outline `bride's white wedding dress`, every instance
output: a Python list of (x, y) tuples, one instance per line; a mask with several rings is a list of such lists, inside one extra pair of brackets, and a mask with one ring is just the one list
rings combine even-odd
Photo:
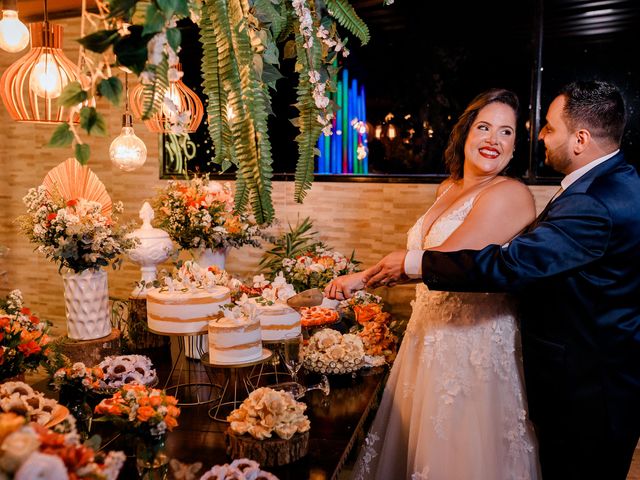
[[(353, 475), (354, 480), (499, 480), (538, 479), (535, 443), (528, 423), (516, 348), (518, 331), (515, 322), (515, 308), (510, 297), (504, 294), (464, 293), (429, 291), (425, 284), (418, 284), (413, 311), (398, 355), (385, 388), (378, 412), (360, 453)], [(422, 242), (424, 214), (408, 232), (408, 249), (426, 249), (441, 245), (464, 220), (473, 206), (474, 199), (470, 199), (459, 208), (437, 219)]]

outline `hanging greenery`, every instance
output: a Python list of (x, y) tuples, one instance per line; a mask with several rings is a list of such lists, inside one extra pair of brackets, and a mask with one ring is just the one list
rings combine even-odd
[[(215, 150), (214, 160), (225, 170), (232, 165), (237, 165), (236, 208), (242, 212), (249, 204), (259, 224), (273, 221), (274, 212), (271, 196), (272, 161), (267, 119), (272, 112), (270, 90), (282, 76), (278, 70), (281, 58), (296, 58), (295, 70), (299, 76), (296, 107), (300, 115), (291, 121), (300, 129), (296, 139), (299, 155), (295, 176), (295, 201), (302, 202), (313, 180), (314, 159), (318, 152), (315, 146), (320, 133), (330, 134), (335, 109), (327, 94), (335, 89), (337, 56), (348, 56), (346, 41), (338, 35), (337, 23), (365, 44), (369, 39), (369, 30), (347, 0), (98, 0), (102, 28), (79, 39), (83, 48), (103, 57), (104, 61), (85, 69), (85, 80), (68, 86), (60, 99), (67, 106), (84, 103), (80, 110), (81, 126), (87, 133), (103, 133), (104, 121), (94, 107), (88, 106), (95, 96), (103, 95), (118, 105), (122, 85), (109, 69), (113, 65), (125, 67), (140, 77), (145, 87), (144, 118), (148, 118), (170, 100), (165, 96), (170, 81), (182, 74), (176, 69), (182, 36), (175, 22), (188, 17), (199, 25), (204, 54), (201, 62), (204, 90), (209, 99), (207, 107), (209, 131)], [(88, 160), (88, 153), (71, 122), (55, 131), (51, 144), (57, 146), (73, 144), (83, 161)], [(169, 125), (173, 133), (181, 134), (182, 124)]]

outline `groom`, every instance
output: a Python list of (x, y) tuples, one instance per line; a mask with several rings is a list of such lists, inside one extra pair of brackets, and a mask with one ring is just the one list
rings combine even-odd
[(390, 285), (419, 277), (433, 290), (496, 292), (505, 291), (518, 293), (522, 300), (522, 337), (525, 377), (531, 421), (535, 424), (540, 446), (540, 460), (544, 479), (625, 479), (640, 433), (640, 179), (635, 169), (625, 161), (619, 147), (625, 124), (625, 110), (622, 94), (608, 82), (575, 82), (564, 88), (551, 104), (539, 138), (545, 142), (547, 164), (565, 175), (561, 190), (532, 225), (506, 247), (491, 245), (480, 251), (438, 252), (434, 251), (394, 252), (377, 264), (368, 275), (367, 286)]

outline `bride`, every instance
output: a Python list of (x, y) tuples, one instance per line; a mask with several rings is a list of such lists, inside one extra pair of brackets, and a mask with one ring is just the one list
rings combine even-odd
[[(516, 347), (518, 335), (513, 300), (505, 294), (430, 292), (423, 283), (417, 285), (413, 311), (398, 355), (385, 388), (379, 409), (355, 467), (353, 479), (470, 480), (491, 480), (538, 479), (538, 468), (534, 439), (528, 423)], [(518, 181), (499, 175), (513, 158), (518, 102), (516, 95), (508, 90), (494, 89), (478, 95), (468, 106), (452, 130), (444, 157), (451, 176), (439, 186), (435, 202), (408, 232), (407, 248), (444, 250), (480, 249), (489, 244), (505, 244), (536, 217), (533, 199), (527, 187)], [(337, 278), (325, 288), (327, 297), (341, 299), (362, 288), (367, 271)]]

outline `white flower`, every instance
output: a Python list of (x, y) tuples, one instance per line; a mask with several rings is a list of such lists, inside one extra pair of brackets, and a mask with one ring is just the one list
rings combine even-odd
[(37, 434), (32, 428), (27, 426), (16, 431), (7, 436), (0, 447), (0, 468), (8, 472), (15, 472), (20, 466), (40, 445), (40, 441)]
[(67, 470), (64, 463), (60, 457), (53, 455), (37, 452), (33, 452), (20, 467), (16, 473), (14, 479), (17, 480), (66, 480), (69, 478)]
[(320, 74), (319, 72), (314, 70), (310, 70), (308, 73), (310, 78), (310, 82), (313, 83), (318, 83), (320, 80)]
[(153, 36), (147, 45), (148, 53), (148, 62), (154, 65), (159, 65), (162, 61), (167, 40), (166, 35), (163, 31)]

